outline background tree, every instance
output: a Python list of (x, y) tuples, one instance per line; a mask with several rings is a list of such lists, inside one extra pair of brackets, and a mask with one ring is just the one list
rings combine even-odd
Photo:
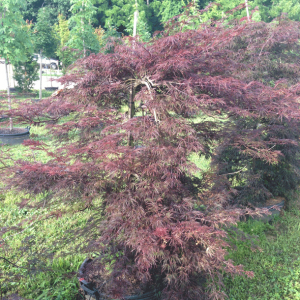
[[(135, 6), (135, 10), (137, 13), (137, 23), (136, 34), (140, 37), (142, 41), (149, 41), (151, 37), (150, 30), (149, 26), (148, 26), (146, 17), (145, 12), (146, 11), (140, 11), (137, 0)], [(126, 28), (126, 32), (130, 35), (133, 36), (134, 22), (134, 17), (132, 16), (130, 23), (131, 24), (127, 24)]]
[(160, 21), (164, 23), (173, 17), (178, 15), (182, 13), (184, 11), (183, 7), (185, 7), (190, 1), (185, 0), (175, 1), (170, 0), (166, 0), (160, 1), (156, 0), (151, 3), (151, 4), (156, 14), (161, 17)]
[[(133, 24), (133, 15), (136, 8), (135, 6), (136, 0), (122, 0), (120, 1), (116, 0), (112, 0), (112, 4), (105, 12), (106, 17), (105, 24), (105, 29), (112, 25), (116, 27), (119, 32), (125, 33), (129, 24), (128, 32), (132, 32)], [(147, 19), (150, 12), (144, 0), (137, 0), (138, 9), (141, 14), (140, 19), (143, 22), (147, 23)], [(147, 28), (142, 29), (147, 31)], [(151, 26), (150, 29), (151, 31)]]
[[(26, 1), (20, 0), (15, 1), (11, 0), (3, 0), (0, 4), (0, 56), (5, 59), (5, 68), (7, 84), (7, 90), (8, 96), (9, 108), (11, 108), (10, 89), (8, 77), (7, 66), (8, 61), (15, 63), (27, 60), (26, 54), (32, 52), (32, 46), (30, 38), (28, 34), (26, 24), (23, 18), (21, 12), (21, 8), (26, 8)], [(12, 130), (12, 120), (10, 117), (10, 130)]]
[[(34, 82), (35, 81), (39, 79), (38, 72), (39, 66), (37, 63), (33, 58), (33, 57), (32, 53), (27, 52), (27, 60), (23, 62), (14, 62), (13, 67), (14, 65), (14, 73), (13, 77), (17, 82), (18, 87), (16, 88), (20, 91), (27, 91), (31, 90), (32, 87)], [(27, 31), (30, 35), (30, 38), (33, 39), (33, 34), (31, 30), (30, 30), (33, 25), (32, 22), (26, 22), (27, 24)]]
[(38, 73), (39, 67), (38, 63), (33, 59), (33, 55), (28, 53), (27, 61), (23, 62), (18, 62), (14, 63), (14, 73), (13, 77), (17, 82), (17, 89), (20, 91), (30, 91), (35, 81), (39, 79)]
[[(34, 32), (34, 48), (37, 53), (38, 51), (41, 59), (43, 54), (48, 57), (53, 57), (57, 48), (57, 41), (55, 37), (54, 32), (48, 17), (49, 12), (43, 7), (39, 10), (37, 18), (37, 23), (36, 21), (34, 28), (33, 26)], [(42, 59), (40, 62), (40, 90), (39, 95), (41, 101), (42, 98)]]
[(286, 13), (290, 19), (298, 21), (300, 21), (300, 5), (299, 1), (295, 0), (290, 1), (284, 0), (276, 0), (272, 1), (272, 6), (270, 12), (270, 17), (273, 18), (278, 16), (282, 14), (282, 13)]
[(73, 13), (69, 20), (69, 26), (71, 26), (70, 37), (68, 44), (71, 48), (75, 48), (83, 51), (85, 57), (88, 50), (94, 53), (99, 53), (99, 44), (95, 35), (94, 30), (92, 26), (94, 16), (96, 13), (96, 8), (90, 0), (72, 0), (71, 5), (70, 11)]
[[(211, 9), (204, 14), (203, 14), (202, 18), (205, 22), (210, 19), (220, 19), (226, 17), (227, 20), (238, 19), (248, 20), (247, 13), (247, 9), (245, 0), (235, 0), (231, 1), (223, 0), (218, 0), (213, 2), (216, 5), (212, 5)], [(249, 18), (251, 14), (251, 19), (260, 22), (261, 18), (259, 6), (256, 0), (253, 1), (247, 1), (248, 6)], [(231, 14), (226, 14), (231, 10)], [(240, 9), (236, 9), (237, 6)], [(254, 8), (258, 7), (258, 9)]]
[(68, 20), (61, 14), (59, 15), (58, 16), (58, 21), (59, 22), (54, 25), (55, 36), (57, 40), (58, 44), (57, 50), (56, 53), (62, 63), (63, 67), (63, 72), (65, 72), (66, 68), (67, 67), (74, 62), (76, 57), (74, 57), (74, 55), (71, 50), (67, 47), (70, 37), (70, 32), (68, 24)]
[(95, 30), (94, 34), (95, 34), (97, 39), (100, 46), (101, 47), (103, 46), (104, 42), (104, 40), (105, 30), (99, 26), (100, 27), (96, 27)]
[(58, 15), (62, 14), (68, 18), (69, 18), (71, 14), (69, 10), (71, 6), (70, 0), (27, 0), (27, 4), (26, 9), (23, 9), (24, 20), (28, 20), (33, 22), (34, 23), (38, 22), (37, 21), (38, 15), (40, 8), (44, 8), (47, 12), (46, 16), (45, 17), (47, 18), (47, 22), (51, 24), (51, 26), (53, 26)]

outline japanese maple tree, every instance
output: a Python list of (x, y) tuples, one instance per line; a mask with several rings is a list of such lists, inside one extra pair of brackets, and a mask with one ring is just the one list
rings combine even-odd
[[(299, 129), (299, 59), (292, 59), (299, 47), (300, 25), (283, 17), (270, 24), (246, 22), (224, 25), (220, 22), (200, 25), (197, 30), (176, 31), (181, 25), (174, 19), (161, 35), (148, 43), (143, 43), (134, 38), (126, 37), (111, 45), (108, 53), (93, 54), (78, 61), (71, 72), (59, 80), (67, 86), (73, 84), (73, 88), (65, 89), (58, 95), (33, 105), (24, 104), (14, 111), (19, 121), (37, 123), (51, 121), (48, 126), (59, 140), (65, 142), (53, 153), (45, 143), (31, 140), (24, 143), (35, 150), (45, 151), (49, 156), (47, 164), (23, 160), (16, 161), (13, 167), (7, 167), (6, 171), (16, 175), (6, 183), (8, 188), (15, 188), (35, 194), (48, 190), (48, 207), (62, 201), (81, 208), (94, 207), (96, 220), (101, 214), (103, 220), (86, 225), (93, 233), (96, 227), (99, 234), (91, 238), (89, 248), (105, 254), (108, 248), (116, 261), (104, 290), (116, 297), (124, 296), (133, 284), (132, 278), (141, 283), (153, 282), (158, 274), (164, 281), (163, 299), (201, 299), (205, 293), (200, 277), (207, 276), (207, 293), (214, 299), (225, 297), (221, 289), (223, 273), (254, 275), (249, 271), (244, 271), (242, 266), (235, 266), (232, 261), (225, 260), (227, 244), (225, 226), (236, 223), (243, 214), (259, 214), (263, 211), (237, 207), (240, 192), (235, 187), (234, 176), (244, 176), (249, 184), (258, 181), (263, 175), (254, 168), (259, 165), (288, 168), (296, 176)], [(199, 169), (188, 159), (194, 152), (213, 157), (214, 165), (209, 173)], [(120, 112), (120, 108), (128, 103), (132, 92), (134, 104), (129, 115)], [(280, 79), (272, 71), (271, 64), (284, 70)], [(54, 123), (64, 115), (69, 115), (68, 122)], [(206, 210), (195, 209), (205, 203)], [(195, 176), (196, 172), (202, 172), (201, 178)], [(260, 72), (266, 80), (261, 81)], [(192, 118), (195, 114), (203, 118)]]

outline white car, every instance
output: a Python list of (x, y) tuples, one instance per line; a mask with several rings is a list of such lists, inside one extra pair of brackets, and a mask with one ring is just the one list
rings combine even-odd
[[(48, 58), (42, 55), (42, 66), (45, 68), (50, 68), (54, 70), (58, 69), (59, 63), (59, 61), (54, 59)], [(37, 62), (39, 65), (41, 61), (40, 57), (40, 54), (34, 54), (33, 57), (33, 59), (37, 61)]]

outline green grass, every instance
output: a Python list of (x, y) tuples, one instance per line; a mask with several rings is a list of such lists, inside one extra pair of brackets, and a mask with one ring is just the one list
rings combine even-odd
[[(17, 292), (26, 298), (38, 300), (39, 299), (47, 300), (54, 299), (74, 300), (78, 291), (78, 281), (75, 275), (80, 265), (87, 255), (79, 252), (75, 255), (76, 251), (71, 250), (77, 245), (85, 245), (85, 235), (77, 235), (73, 232), (83, 229), (94, 212), (90, 209), (80, 212), (73, 213), (76, 207), (66, 206), (63, 203), (56, 207), (67, 212), (59, 218), (54, 217), (31, 223), (24, 223), (22, 231), (8, 232), (3, 237), (6, 241), (10, 250), (7, 253), (5, 248), (0, 248), (0, 257), (4, 257), (22, 267), (29, 267), (37, 270), (37, 272), (29, 272), (25, 269), (13, 267), (11, 264), (0, 259), (0, 289), (4, 292), (12, 293)], [(36, 209), (20, 209), (18, 205), (25, 198), (29, 198), (29, 195), (21, 194), (17, 194), (12, 191), (4, 194), (0, 195), (0, 217), (1, 227), (7, 227), (19, 224), (25, 218), (44, 216), (49, 212), (47, 207)], [(31, 159), (31, 150), (21, 145), (10, 147), (13, 158)], [(32, 126), (32, 133), (39, 134), (40, 139), (47, 140), (47, 130), (43, 127), (38, 127)], [(35, 159), (45, 162), (49, 159), (42, 151), (36, 151)], [(33, 204), (44, 200), (46, 194), (40, 194), (30, 199), (32, 205)], [(36, 257), (41, 258), (41, 260), (33, 261), (28, 265), (27, 261)], [(45, 254), (49, 252), (53, 254), (52, 258), (46, 259)], [(7, 280), (10, 272), (13, 275), (11, 280)], [(48, 271), (43, 271), (44, 267), (52, 269)], [(22, 247), (26, 248), (26, 251), (22, 251)], [(61, 252), (65, 255), (60, 256)]]
[[(92, 214), (92, 210), (87, 210), (83, 212), (74, 213), (70, 212), (57, 219), (53, 218), (34, 223), (33, 225), (28, 224), (24, 227), (23, 231), (11, 233), (4, 235), (9, 246), (9, 253), (5, 253), (5, 249), (0, 249), (0, 256), (4, 257), (14, 262), (19, 266), (37, 269), (36, 275), (32, 274), (28, 277), (28, 270), (17, 268), (6, 262), (0, 259), (1, 270), (4, 274), (6, 278), (1, 284), (2, 291), (19, 291), (19, 294), (30, 299), (67, 299), (74, 300), (78, 287), (78, 282), (75, 275), (80, 265), (86, 257), (86, 254), (68, 255), (74, 245), (84, 243), (84, 236), (80, 236), (72, 235), (72, 230), (77, 230), (84, 227)], [(16, 204), (21, 201), (22, 195), (17, 195), (13, 193), (6, 193), (0, 204), (0, 211), (2, 226), (11, 226), (20, 222), (24, 217), (39, 216), (44, 216), (47, 212), (47, 208), (34, 210), (20, 209)], [(39, 256), (43, 259), (36, 261), (32, 260), (29, 266), (27, 260), (35, 257), (39, 253), (44, 254), (47, 252), (53, 253), (53, 258), (43, 260), (44, 256)], [(12, 277), (11, 281), (7, 281), (8, 271), (20, 276), (18, 280)], [(41, 200), (44, 195), (39, 195), (34, 201)], [(22, 247), (27, 248), (26, 254), (22, 253)], [(49, 268), (52, 270), (40, 272), (45, 268)], [(61, 252), (67, 253), (64, 256), (60, 257)], [(60, 243), (56, 244), (59, 239)]]
[[(83, 229), (94, 212), (90, 209), (80, 212), (74, 213), (75, 207), (66, 206), (62, 203), (58, 208), (67, 212), (62, 217), (45, 219), (36, 222), (23, 224), (21, 231), (15, 231), (4, 234), (3, 237), (6, 241), (9, 251), (4, 247), (0, 247), (0, 257), (4, 257), (22, 268), (15, 267), (0, 258), (0, 291), (7, 294), (18, 292), (18, 294), (26, 298), (38, 300), (39, 299), (47, 300), (54, 299), (74, 300), (78, 291), (78, 281), (75, 275), (80, 265), (87, 255), (79, 252), (75, 255), (76, 251), (72, 251), (73, 246), (86, 244), (84, 235), (77, 235), (73, 232)], [(11, 191), (0, 195), (0, 218), (1, 228), (16, 225), (26, 218), (44, 216), (49, 212), (47, 207), (36, 209), (22, 209), (17, 205), (25, 198), (30, 198), (31, 205), (44, 200), (46, 194), (42, 194), (38, 195), (33, 198), (28, 195), (15, 193)], [(22, 145), (16, 145), (14, 146), (4, 146), (5, 150), (10, 150), (11, 156), (15, 159), (35, 159), (42, 162), (46, 162), (49, 159), (43, 151), (35, 151), (34, 156), (29, 148)], [(50, 139), (48, 131), (44, 126), (31, 126), (31, 132), (37, 136), (33, 138), (41, 140), (47, 143), (50, 147), (54, 147), (55, 142)], [(46, 260), (45, 256), (49, 251), (52, 257)], [(30, 267), (33, 271), (28, 272), (24, 267)], [(28, 266), (28, 259), (32, 262)], [(22, 251), (22, 247), (27, 249)], [(37, 257), (37, 262), (33, 259)], [(61, 252), (65, 255), (60, 256)], [(43, 271), (45, 268), (50, 270)]]
[(281, 217), (277, 217), (272, 225), (266, 224), (260, 221), (252, 221), (242, 222), (238, 224), (238, 228), (248, 234), (256, 236), (258, 245), (262, 251), (255, 251), (251, 250), (249, 241), (243, 240), (232, 234), (230, 239), (234, 242), (236, 249), (230, 251), (228, 257), (234, 261), (236, 265), (243, 264), (246, 270), (254, 271), (255, 275), (252, 279), (239, 276), (233, 279), (229, 276), (225, 276), (225, 290), (230, 300), (250, 300), (254, 299), (267, 300), (275, 300), (279, 299), (294, 300), (300, 299), (300, 220), (299, 199), (293, 203), (291, 211), (287, 212)]

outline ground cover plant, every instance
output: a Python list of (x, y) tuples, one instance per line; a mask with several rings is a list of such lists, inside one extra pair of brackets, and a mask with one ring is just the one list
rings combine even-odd
[[(117, 298), (126, 295), (135, 282), (145, 286), (153, 283), (158, 276), (164, 280), (163, 299), (200, 299), (206, 296), (217, 299), (225, 296), (220, 288), (224, 273), (254, 275), (226, 258), (225, 226), (236, 223), (243, 214), (258, 215), (261, 211), (236, 207), (248, 203), (242, 196), (256, 190), (261, 202), (273, 193), (272, 187), (263, 171), (267, 166), (273, 170), (285, 168), (289, 171), (282, 176), (282, 182), (290, 182), (292, 187), (297, 185), (299, 121), (299, 61), (291, 61), (294, 51), (299, 49), (300, 25), (283, 17), (271, 23), (232, 23), (230, 27), (220, 22), (200, 25), (197, 30), (184, 29), (185, 24), (174, 22), (149, 44), (127, 37), (110, 46), (109, 51), (79, 60), (72, 71), (59, 81), (64, 84), (74, 84), (74, 88), (65, 90), (56, 96), (31, 105), (27, 103), (9, 112), (20, 122), (43, 123), (48, 122), (53, 134), (60, 143), (54, 152), (45, 142), (31, 140), (24, 144), (34, 151), (44, 151), (50, 160), (43, 162), (21, 159), (12, 165), (4, 164), (2, 172), (6, 189), (15, 189), (30, 195), (22, 204), (34, 208), (44, 202), (49, 214), (61, 216), (66, 212), (60, 205), (79, 210), (93, 209), (93, 217), (82, 231), (90, 244), (77, 251), (98, 252), (104, 256), (100, 270), (111, 264), (111, 271), (102, 290)], [(213, 158), (211, 173), (199, 170), (188, 158), (195, 153)], [(191, 114), (208, 114), (213, 120), (192, 122)], [(35, 203), (33, 195), (48, 193), (41, 202)], [(127, 117), (118, 110), (128, 102), (129, 110)], [(207, 276), (206, 290), (199, 282), (202, 276)], [(260, 72), (266, 72), (265, 82), (256, 74)], [(70, 119), (62, 124), (58, 121), (67, 114)], [(277, 71), (280, 66), (282, 77), (276, 79)], [(16, 229), (15, 227), (7, 227), (5, 233)], [(1, 160), (5, 162), (10, 159), (9, 154)], [(140, 115), (135, 114), (135, 110), (142, 110)], [(193, 176), (200, 171), (202, 176)]]

